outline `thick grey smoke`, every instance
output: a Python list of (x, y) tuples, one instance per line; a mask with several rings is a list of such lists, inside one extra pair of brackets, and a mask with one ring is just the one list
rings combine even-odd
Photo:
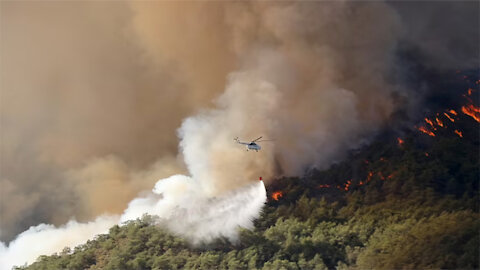
[[(19, 233), (38, 223), (64, 224), (73, 217), (82, 223), (104, 214), (119, 215), (140, 192), (150, 189), (158, 180), (174, 174), (188, 172), (204, 197), (219, 196), (247, 185), (259, 176), (270, 178), (284, 174), (300, 174), (310, 166), (324, 168), (343, 157), (347, 151), (362, 144), (384, 124), (398, 107), (393, 95), (416, 99), (402, 84), (404, 67), (398, 64), (398, 50), (407, 48), (419, 55), (418, 63), (434, 68), (478, 66), (478, 29), (478, 3), (435, 3), (331, 2), (86, 2), (3, 2), (0, 9), (1, 165), (0, 240), (10, 241)], [(260, 153), (246, 152), (231, 140), (237, 136), (247, 141), (261, 135), (276, 141), (264, 143)], [(177, 154), (177, 128), (181, 140)]]

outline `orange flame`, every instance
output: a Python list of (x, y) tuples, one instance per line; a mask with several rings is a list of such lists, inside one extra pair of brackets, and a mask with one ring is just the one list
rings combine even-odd
[(431, 127), (435, 129), (435, 127), (433, 123), (430, 119), (426, 118), (425, 119), (425, 120)]
[(463, 106), (462, 105), (462, 109), (461, 107), (463, 113), (470, 116), (476, 120), (478, 122), (480, 122), (480, 108), (473, 106), (475, 105), (469, 104), (471, 105)]
[(435, 134), (429, 130), (422, 126), (418, 128), (418, 130), (430, 136), (435, 137)]
[(438, 125), (442, 127), (444, 127), (444, 125), (442, 121), (438, 118), (435, 118)]
[(457, 130), (455, 130), (455, 132), (458, 136), (462, 138), (463, 136), (462, 132)]
[(471, 95), (473, 90), (470, 88), (467, 90), (468, 95)]
[(283, 197), (283, 193), (281, 191), (277, 191), (272, 194), (272, 198), (277, 201), (282, 197)]
[(454, 119), (450, 117), (447, 113), (444, 113), (445, 116), (452, 122), (454, 122)]
[[(404, 142), (405, 141), (400, 138), (397, 138), (398, 144), (399, 146), (403, 146)], [(383, 159), (382, 157), (381, 160)]]
[(330, 188), (330, 185), (326, 184), (321, 184), (317, 187), (320, 188)]
[(457, 114), (458, 113), (454, 110), (452, 109), (448, 111), (450, 112), (450, 113), (456, 116)]

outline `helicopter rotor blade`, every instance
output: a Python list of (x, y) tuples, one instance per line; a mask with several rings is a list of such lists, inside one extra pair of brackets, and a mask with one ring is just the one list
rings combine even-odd
[(261, 139), (263, 136), (260, 136), (260, 137), (254, 140), (251, 141), (254, 142), (255, 142)]
[(260, 142), (271, 141), (275, 141), (272, 139), (268, 139), (264, 140), (257, 141), (255, 142)]

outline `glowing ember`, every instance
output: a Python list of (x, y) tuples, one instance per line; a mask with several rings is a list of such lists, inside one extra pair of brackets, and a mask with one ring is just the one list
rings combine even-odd
[(283, 197), (283, 193), (281, 191), (277, 191), (273, 193), (272, 194), (272, 198), (277, 201), (282, 197)]
[(462, 132), (457, 130), (455, 130), (455, 132), (458, 136), (462, 138), (463, 136)]
[(400, 146), (402, 146), (404, 144), (404, 140), (400, 139), (402, 138), (397, 138), (398, 144)]
[(346, 184), (345, 185), (344, 190), (347, 191), (349, 190), (349, 186), (351, 185), (351, 180), (348, 180)]
[(453, 110), (449, 110), (449, 114), (450, 113), (456, 116), (457, 114), (457, 112), (456, 111), (452, 109)]
[(367, 178), (366, 183), (370, 182), (373, 175), (373, 172), (369, 172)]
[(444, 125), (442, 121), (438, 118), (435, 118), (438, 125), (442, 127), (444, 127)]
[(454, 120), (455, 119), (451, 118), (451, 116), (446, 113), (443, 114), (452, 122), (454, 122)]
[(425, 152), (425, 156), (428, 157), (429, 155), (429, 153)]
[(330, 188), (330, 185), (326, 184), (321, 184), (317, 187), (320, 188)]
[(418, 128), (418, 130), (430, 136), (435, 137), (435, 134), (429, 130), (422, 126)]
[(469, 88), (467, 92), (469, 94), (467, 95), (471, 95), (473, 90), (470, 88)]
[(480, 122), (480, 108), (473, 106), (475, 105), (469, 104), (471, 105), (463, 106), (462, 105), (462, 109), (461, 107), (463, 113), (470, 116), (476, 120), (478, 122)]

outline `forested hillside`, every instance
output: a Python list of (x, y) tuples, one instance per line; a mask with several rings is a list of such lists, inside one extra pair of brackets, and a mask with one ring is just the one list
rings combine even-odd
[(19, 269), (271, 269), (479, 269), (480, 224), (479, 205), (479, 131), (480, 111), (474, 101), (478, 94), (474, 87), (461, 92), (463, 103), (455, 107), (443, 107), (431, 112), (409, 130), (379, 134), (371, 143), (351, 153), (347, 159), (323, 171), (312, 170), (303, 177), (281, 178), (268, 187), (269, 200), (260, 219), (256, 220), (254, 231), (242, 230), (238, 242), (233, 243), (223, 238), (207, 245), (192, 247), (187, 242), (159, 227), (152, 225), (154, 218), (149, 216), (111, 228), (109, 232), (71, 250), (67, 248), (59, 254), (40, 257), (36, 263)]

